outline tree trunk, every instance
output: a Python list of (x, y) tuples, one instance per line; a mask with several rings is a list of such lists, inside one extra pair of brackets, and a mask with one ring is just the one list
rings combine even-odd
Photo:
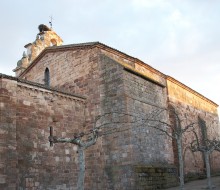
[(81, 147), (80, 146), (78, 150), (79, 162), (79, 173), (77, 185), (77, 189), (80, 190), (84, 190), (84, 185), (85, 169), (85, 164), (84, 149)]
[(180, 181), (180, 189), (183, 190), (184, 188), (184, 169), (183, 162), (182, 147), (182, 142), (181, 138), (177, 137), (176, 141), (177, 141), (178, 156), (179, 162), (179, 173), (180, 177), (179, 175)]
[(205, 158), (206, 171), (207, 181), (208, 189), (212, 189), (211, 177), (210, 166), (209, 153), (208, 152), (204, 152)]

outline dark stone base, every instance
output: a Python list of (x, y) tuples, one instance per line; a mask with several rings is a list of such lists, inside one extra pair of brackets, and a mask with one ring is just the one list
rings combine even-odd
[(135, 179), (136, 183), (137, 190), (150, 190), (163, 189), (175, 186), (179, 185), (178, 184), (178, 179), (177, 168), (174, 166), (160, 166), (154, 165), (150, 166), (142, 165), (138, 165), (140, 166), (135, 166), (136, 180)]

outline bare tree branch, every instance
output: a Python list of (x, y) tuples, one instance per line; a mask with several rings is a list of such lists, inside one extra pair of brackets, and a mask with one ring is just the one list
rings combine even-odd
[(207, 179), (208, 189), (212, 189), (211, 177), (210, 162), (209, 157), (211, 153), (215, 150), (219, 150), (218, 149), (220, 146), (220, 142), (216, 140), (215, 139), (211, 140), (204, 136), (203, 135), (201, 140), (200, 141), (195, 129), (192, 129), (193, 133), (196, 139), (191, 142), (191, 150), (194, 152), (199, 151), (203, 153), (205, 157), (206, 173)]
[(158, 126), (149, 126), (148, 124), (149, 127), (154, 128), (164, 133), (168, 136), (172, 138), (176, 138), (170, 134), (167, 130), (162, 129)]
[(194, 126), (195, 125), (198, 123), (192, 123), (184, 127), (184, 129), (182, 129), (182, 133), (186, 132), (189, 128), (192, 128), (193, 130)]

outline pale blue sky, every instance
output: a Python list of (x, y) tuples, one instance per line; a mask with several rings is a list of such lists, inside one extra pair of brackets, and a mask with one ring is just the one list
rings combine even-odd
[(54, 30), (63, 38), (65, 44), (70, 44), (94, 41), (98, 41), (138, 58), (164, 73), (170, 75), (219, 104), (220, 104), (220, 42), (220, 0), (8, 0), (0, 2), (0, 40), (1, 44), (0, 49), (1, 54), (0, 65), (0, 73), (4, 73), (9, 75), (13, 75), (12, 69), (16, 68), (16, 63), (21, 57), (24, 50), (24, 45), (35, 40), (39, 24), (48, 24), (50, 15), (54, 16), (53, 26)]

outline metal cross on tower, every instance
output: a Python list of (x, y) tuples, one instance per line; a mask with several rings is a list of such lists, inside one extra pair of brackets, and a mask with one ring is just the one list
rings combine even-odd
[(52, 23), (54, 19), (53, 18), (51, 14), (49, 23), (50, 25), (51, 30), (52, 28), (52, 24), (54, 23)]

